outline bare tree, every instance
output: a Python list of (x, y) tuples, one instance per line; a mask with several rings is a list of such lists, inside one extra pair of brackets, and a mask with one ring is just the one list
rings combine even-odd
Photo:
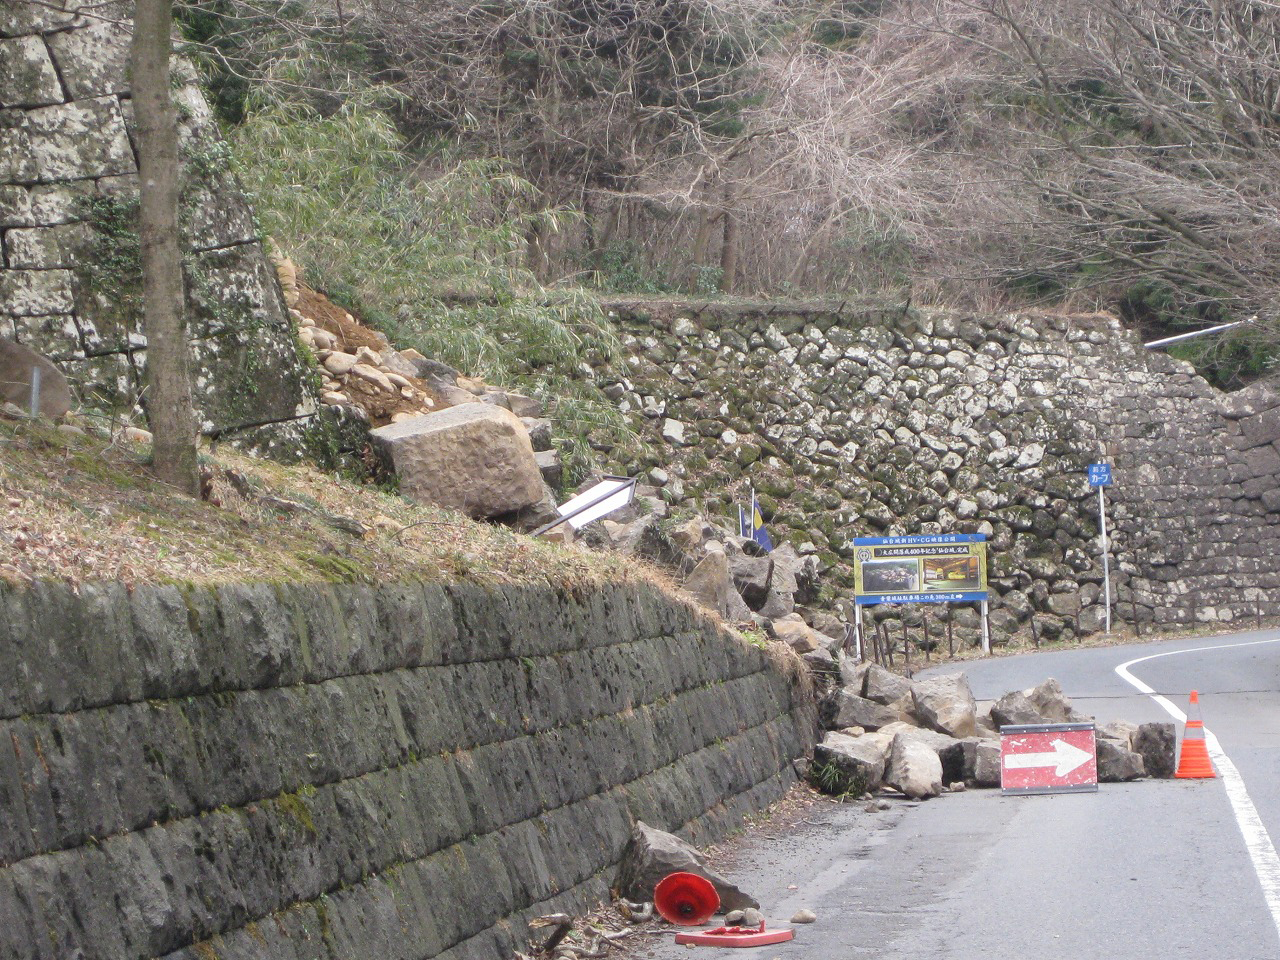
[[(925, 49), (957, 81), (949, 90), (898, 82), (914, 113), (930, 118), (934, 138), (925, 160), (937, 169), (933, 182), (956, 201), (960, 230), (936, 219), (918, 194), (909, 204), (931, 249), (934, 268), (957, 279), (994, 278), (1032, 295), (1090, 296), (1140, 313), (1139, 300), (1170, 315), (1209, 320), (1255, 316), (1273, 331), (1280, 309), (1280, 120), (1280, 8), (1264, 0), (1076, 0), (1047, 4), (1024, 0), (902, 0), (877, 21), (871, 46)], [(966, 195), (984, 198), (979, 206), (964, 203)]]
[(153, 434), (153, 471), (162, 480), (193, 496), (199, 493), (197, 437), (190, 384), (178, 218), (179, 165), (176, 114), (171, 98), (170, 59), (172, 48), (172, 0), (137, 0), (130, 54), (132, 92), (136, 122), (140, 189), (140, 216), (139, 231), (143, 279), (143, 329), (147, 338), (146, 377), (146, 410)]

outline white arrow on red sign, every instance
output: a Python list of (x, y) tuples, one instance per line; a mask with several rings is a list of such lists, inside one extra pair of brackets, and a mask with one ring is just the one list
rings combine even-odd
[(1051, 742), (1052, 752), (1012, 754), (1004, 756), (1004, 765), (1006, 769), (1026, 769), (1056, 766), (1054, 776), (1063, 777), (1094, 758), (1092, 754), (1060, 739), (1056, 739)]

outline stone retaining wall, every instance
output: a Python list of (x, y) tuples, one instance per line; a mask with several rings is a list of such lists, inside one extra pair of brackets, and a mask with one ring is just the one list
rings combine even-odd
[[(137, 174), (131, 101), (126, 79), (132, 3), (81, 4), (65, 0), (6, 0), (0, 13), (0, 336), (17, 340), (57, 362), (82, 400), (92, 406), (132, 407), (138, 399), (147, 343), (140, 327), (136, 222)], [(226, 431), (248, 424), (286, 420), (315, 410), (274, 273), (265, 257), (250, 210), (230, 170), (228, 154), (190, 68), (182, 66), (174, 96), (178, 107), (184, 172), (181, 201), (189, 332), (197, 403), (205, 431)]]
[[(841, 305), (618, 304), (628, 355), (621, 370), (603, 371), (606, 386), (657, 453), (630, 468), (655, 467), (672, 500), (694, 499), (732, 525), (751, 484), (759, 491), (773, 533), (822, 558), (832, 599), (852, 594), (851, 537), (982, 531), (990, 536), (997, 636), (1028, 628), (1049, 639), (1096, 632), (1103, 622), (1096, 493), (1088, 488), (1084, 468), (1098, 459), (1114, 463), (1116, 483), (1108, 492), (1113, 522), (1114, 621), (1164, 624), (1233, 621), (1280, 612), (1280, 395), (1262, 384), (1229, 396), (1214, 390), (1186, 364), (1146, 349), (1109, 316), (1012, 315), (987, 317), (944, 312)], [(973, 629), (976, 615), (961, 607), (958, 622)]]
[(635, 817), (702, 843), (715, 839), (776, 798), (795, 780), (790, 762), (810, 746), (814, 717), (766, 655), (654, 589), (631, 585), (571, 593), (545, 587), (397, 586), (234, 586), (212, 589), (37, 586), (27, 591), (0, 587), (0, 959), (49, 958), (427, 958), (502, 959), (525, 938), (530, 916), (584, 909), (604, 897)]

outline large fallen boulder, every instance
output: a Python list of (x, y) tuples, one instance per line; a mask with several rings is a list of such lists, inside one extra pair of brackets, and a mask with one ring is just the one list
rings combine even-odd
[(979, 746), (986, 741), (979, 737), (969, 737), (956, 741), (955, 745), (939, 751), (939, 758), (943, 765), (944, 781), (948, 784), (959, 782), (966, 783), (976, 780), (977, 761)]
[(1098, 778), (1100, 782), (1118, 782), (1132, 780), (1144, 776), (1145, 770), (1142, 756), (1128, 749), (1126, 745), (1119, 741), (1099, 737), (1096, 741), (1097, 749), (1097, 764)]
[(935, 677), (913, 683), (912, 688), (913, 712), (923, 725), (958, 738), (971, 737), (977, 735), (976, 714), (976, 702), (963, 672)]
[(872, 662), (866, 669), (862, 695), (868, 699), (881, 704), (890, 704), (910, 696), (912, 682)]
[(818, 649), (801, 654), (801, 658), (815, 675), (825, 680), (835, 681), (839, 679), (839, 665), (835, 657), (827, 650), (820, 646)]
[(770, 555), (773, 565), (771, 582), (767, 598), (759, 610), (762, 615), (771, 619), (781, 617), (793, 612), (797, 603), (809, 603), (817, 597), (817, 577), (816, 560), (812, 557), (801, 558), (790, 544), (781, 544)]
[(1057, 680), (1050, 678), (1025, 693), (1044, 721), (1040, 722), (1059, 723), (1086, 721), (1091, 718), (1085, 717), (1074, 711), (1071, 701), (1065, 694)]
[(1138, 729), (1137, 725), (1126, 721), (1113, 721), (1101, 724), (1095, 724), (1095, 732), (1097, 738), (1110, 740), (1118, 742), (1128, 749), (1132, 749), (1132, 740)]
[(890, 751), (885, 783), (913, 799), (926, 799), (941, 794), (943, 770), (942, 765), (934, 749), (917, 737), (903, 732), (894, 737)]
[(979, 740), (976, 747), (976, 758), (973, 779), (976, 785), (980, 787), (1001, 787), (1001, 746), (998, 740)]
[(1046, 722), (1026, 691), (1011, 691), (991, 705), (990, 718), (996, 728), (1012, 725), (1038, 724)]
[(747, 605), (753, 610), (759, 610), (768, 601), (773, 575), (773, 562), (767, 554), (762, 556), (748, 555), (739, 543), (731, 540), (725, 544), (725, 550), (734, 585)]
[(841, 682), (844, 687), (850, 688), (852, 692), (859, 693), (864, 692), (865, 676), (875, 664), (868, 662), (861, 662), (851, 657), (843, 657), (840, 664)]
[[(750, 619), (751, 611), (735, 589), (724, 549), (708, 549), (706, 554), (690, 573), (682, 586), (700, 603), (715, 611), (730, 622), (741, 622)], [(719, 548), (718, 544), (708, 545)], [(810, 649), (817, 648), (815, 643)]]
[(774, 639), (784, 642), (798, 653), (805, 654), (820, 649), (819, 637), (798, 614), (790, 614), (771, 622), (769, 630)]
[(813, 770), (821, 772), (824, 767), (835, 773), (831, 777), (832, 781), (839, 784), (838, 788), (831, 789), (824, 783), (818, 783), (829, 792), (848, 792), (859, 794), (873, 789), (882, 783), (886, 764), (885, 743), (872, 735), (855, 737), (831, 731), (815, 746), (814, 753)]
[(620, 897), (639, 902), (652, 901), (655, 887), (665, 876), (675, 872), (688, 872), (704, 877), (714, 885), (720, 898), (720, 912), (760, 907), (758, 902), (721, 876), (706, 868), (698, 851), (693, 847), (676, 836), (650, 827), (641, 821), (637, 821), (618, 868), (615, 885)]
[(869, 700), (854, 693), (847, 687), (835, 691), (821, 702), (820, 717), (824, 726), (828, 729), (837, 730), (850, 727), (858, 726), (868, 730), (875, 730), (900, 720), (899, 714), (889, 707)]
[(466, 403), (378, 428), (369, 433), (377, 450), (398, 476), (400, 493), (410, 499), (456, 509), (476, 519), (511, 513), (538, 502), (543, 495), (543, 482), (528, 433), (518, 417), (504, 408), (487, 404)]
[(965, 782), (973, 779), (976, 762), (978, 737), (958, 739), (943, 733), (898, 721), (882, 727), (879, 732), (883, 735), (906, 736), (924, 744), (935, 752), (942, 766), (944, 783)]
[(1176, 728), (1172, 722), (1150, 722), (1139, 725), (1132, 741), (1132, 749), (1142, 757), (1146, 774), (1151, 777), (1160, 778), (1170, 778), (1174, 776), (1176, 768)]

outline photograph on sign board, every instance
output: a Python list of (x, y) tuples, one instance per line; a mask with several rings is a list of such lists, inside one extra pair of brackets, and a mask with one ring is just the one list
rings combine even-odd
[(982, 585), (980, 557), (974, 555), (958, 557), (940, 557), (932, 556), (924, 558), (923, 565), (924, 569), (923, 576), (926, 590), (961, 590), (980, 589)]
[(919, 588), (919, 563), (915, 560), (872, 560), (861, 563), (862, 581), (865, 589), (870, 592), (913, 592)]

